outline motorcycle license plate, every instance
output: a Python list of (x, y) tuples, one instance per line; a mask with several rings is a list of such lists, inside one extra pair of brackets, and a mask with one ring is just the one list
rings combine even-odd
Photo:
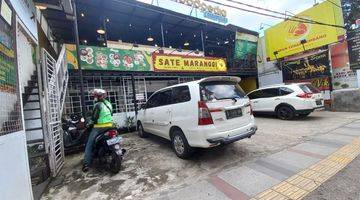
[(110, 139), (106, 141), (109, 147), (110, 146), (121, 142), (122, 138), (121, 136), (117, 136), (117, 137)]

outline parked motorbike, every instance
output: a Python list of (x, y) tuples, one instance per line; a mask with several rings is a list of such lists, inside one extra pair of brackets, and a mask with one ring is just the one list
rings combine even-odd
[(124, 154), (125, 154), (126, 150), (122, 148), (122, 143), (123, 139), (118, 133), (116, 129), (117, 128), (111, 128), (107, 130), (100, 134), (96, 137), (93, 149), (93, 158), (97, 159), (99, 163), (99, 164), (104, 165), (107, 167), (110, 172), (114, 173), (114, 174), (119, 172), (121, 168), (121, 165)]
[(84, 149), (88, 137), (89, 131), (91, 127), (90, 120), (87, 120), (84, 118), (79, 114), (71, 114), (69, 119), (65, 119), (65, 117), (62, 121), (63, 137), (64, 145), (64, 149), (65, 153), (68, 153)]

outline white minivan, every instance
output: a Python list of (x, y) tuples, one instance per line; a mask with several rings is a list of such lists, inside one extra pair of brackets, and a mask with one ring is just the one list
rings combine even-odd
[(137, 123), (138, 135), (145, 138), (148, 133), (154, 134), (167, 139), (171, 141), (172, 146), (177, 156), (181, 158), (186, 158), (190, 156), (194, 147), (208, 148), (223, 144), (231, 143), (245, 138), (249, 138), (255, 133), (257, 129), (249, 100), (239, 85), (240, 77), (220, 76), (214, 76), (191, 82), (176, 85), (164, 88), (154, 93), (149, 99), (139, 112)]

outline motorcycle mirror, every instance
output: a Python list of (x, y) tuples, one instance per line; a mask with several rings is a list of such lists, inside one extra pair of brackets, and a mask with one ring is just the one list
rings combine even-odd
[(83, 116), (80, 120), (81, 122), (85, 122), (85, 118), (84, 120)]

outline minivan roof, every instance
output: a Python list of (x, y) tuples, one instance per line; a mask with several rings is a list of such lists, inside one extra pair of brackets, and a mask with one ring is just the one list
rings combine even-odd
[(301, 82), (299, 83), (286, 83), (276, 84), (265, 86), (258, 88), (259, 89), (264, 89), (276, 87), (287, 85), (299, 85), (308, 84), (312, 84), (309, 82)]
[(170, 86), (157, 90), (158, 91), (160, 91), (168, 89), (175, 87), (189, 85), (202, 83), (206, 82), (217, 81), (228, 81), (237, 83), (241, 81), (241, 79), (240, 77), (232, 76), (212, 76), (204, 78), (203, 78), (199, 80), (192, 81), (184, 83), (182, 83)]

